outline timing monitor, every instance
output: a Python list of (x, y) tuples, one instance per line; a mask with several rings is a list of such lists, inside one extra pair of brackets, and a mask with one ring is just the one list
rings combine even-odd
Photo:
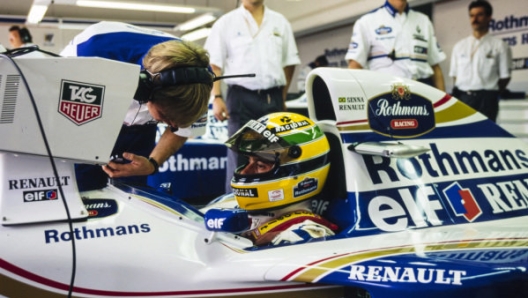
[(0, 56), (0, 134), (2, 138), (0, 145), (0, 151), (23, 153), (48, 156), (44, 140), (46, 139), (52, 155), (57, 158), (71, 159), (80, 162), (103, 164), (107, 162), (137, 86), (140, 66), (101, 58), (75, 57), (68, 58), (58, 57), (34, 58), (21, 56), (11, 59), (5, 56)]

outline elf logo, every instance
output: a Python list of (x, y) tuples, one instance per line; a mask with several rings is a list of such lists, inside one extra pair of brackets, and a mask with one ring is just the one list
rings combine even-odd
[(474, 221), (478, 217), (482, 214), (482, 211), (476, 200), (469, 189), (464, 189), (460, 186), (458, 182), (454, 182), (443, 191), (446, 197), (454, 212), (458, 216), (463, 216), (470, 222)]
[(24, 202), (31, 202), (44, 201), (57, 200), (58, 196), (57, 191), (57, 189), (49, 189), (45, 190), (39, 190), (25, 191), (23, 192), (23, 196)]
[(59, 113), (78, 125), (81, 125), (93, 120), (101, 117), (102, 111), (105, 87), (101, 85), (88, 84), (64, 80), (61, 81), (61, 92), (59, 102)]

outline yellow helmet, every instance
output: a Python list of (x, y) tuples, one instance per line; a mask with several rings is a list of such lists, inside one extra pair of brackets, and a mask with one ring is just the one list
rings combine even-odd
[(257, 120), (251, 120), (226, 141), (226, 145), (238, 154), (255, 157), (273, 163), (272, 169), (266, 173), (254, 174), (242, 174), (241, 172), (246, 166), (239, 167), (235, 172), (231, 184), (236, 199), (241, 208), (249, 211), (279, 208), (308, 199), (320, 193), (326, 181), (329, 168), (329, 154), (330, 148), (327, 138), (317, 125), (307, 117), (294, 113), (280, 112), (267, 115)]

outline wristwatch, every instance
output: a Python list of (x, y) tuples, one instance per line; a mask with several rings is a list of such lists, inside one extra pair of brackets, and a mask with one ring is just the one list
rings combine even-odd
[(157, 161), (152, 157), (149, 157), (148, 161), (154, 166), (154, 171), (150, 174), (154, 174), (157, 173), (159, 169), (159, 165)]

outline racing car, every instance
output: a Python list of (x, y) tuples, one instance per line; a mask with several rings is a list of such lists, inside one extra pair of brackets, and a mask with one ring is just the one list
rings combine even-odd
[(0, 296), (11, 297), (404, 297), (528, 297), (528, 145), (447, 93), (418, 82), (371, 71), (328, 68), (316, 68), (307, 77), (308, 114), (327, 136), (330, 146), (330, 172), (315, 211), (339, 226), (336, 235), (322, 239), (277, 246), (258, 247), (235, 231), (229, 222), (237, 219), (208, 216), (213, 208), (235, 207), (233, 194), (225, 194), (205, 206), (195, 206), (155, 190), (111, 183), (102, 189), (78, 192), (74, 168), (75, 163), (102, 164), (106, 163), (135, 90), (139, 66), (93, 57), (13, 57), (2, 53), (0, 63)]

